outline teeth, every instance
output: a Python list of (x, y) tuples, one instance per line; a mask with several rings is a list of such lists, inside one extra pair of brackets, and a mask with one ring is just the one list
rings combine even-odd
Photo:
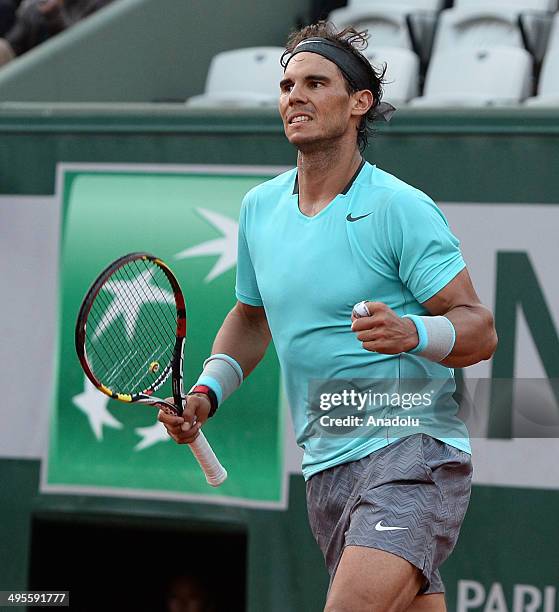
[(291, 120), (291, 123), (303, 122), (310, 121), (310, 118), (306, 116), (297, 116)]

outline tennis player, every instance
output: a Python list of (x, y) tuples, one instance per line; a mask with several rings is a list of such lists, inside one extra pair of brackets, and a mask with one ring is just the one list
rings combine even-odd
[[(287, 139), (298, 149), (297, 167), (251, 190), (245, 197), (240, 215), (236, 293), (238, 301), (223, 323), (197, 384), (192, 389), (183, 418), (160, 413), (159, 417), (178, 444), (192, 441), (205, 421), (257, 365), (273, 338), (283, 374), (298, 442), (304, 450), (303, 469), (311, 529), (323, 553), (331, 579), (325, 610), (329, 612), (445, 611), (444, 589), (438, 569), (454, 548), (469, 501), (472, 469), (467, 431), (455, 415), (453, 369), (491, 358), (497, 343), (492, 315), (475, 293), (457, 241), (440, 210), (426, 194), (362, 159), (371, 122), (392, 112), (381, 102), (383, 73), (375, 70), (360, 52), (367, 36), (350, 28), (340, 32), (322, 21), (290, 35), (283, 59), (284, 74), (280, 84), (279, 110)], [(431, 383), (430, 409), (418, 410), (428, 421), (417, 427), (368, 426), (353, 435), (328, 435), (315, 409), (312, 386), (316, 380), (328, 381), (428, 379)], [(403, 408), (392, 404), (374, 408), (388, 416)]]

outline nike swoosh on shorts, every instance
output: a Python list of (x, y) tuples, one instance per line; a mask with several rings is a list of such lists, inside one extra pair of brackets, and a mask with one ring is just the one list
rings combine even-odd
[(379, 531), (400, 530), (408, 530), (409, 528), (391, 526), (387, 526), (383, 525), (383, 521), (381, 519), (375, 526), (375, 530)]

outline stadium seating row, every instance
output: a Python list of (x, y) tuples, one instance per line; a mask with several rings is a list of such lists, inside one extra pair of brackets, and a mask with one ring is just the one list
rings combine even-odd
[[(373, 45), (383, 47), (388, 46), (412, 49), (427, 60), (430, 54), (452, 46), (492, 46), (501, 45), (521, 47), (525, 46), (537, 56), (541, 54), (537, 44), (546, 37), (548, 27), (551, 22), (551, 12), (526, 8), (516, 4), (499, 6), (475, 4), (460, 6), (437, 13), (413, 10), (408, 6), (396, 4), (385, 7), (362, 5), (343, 8), (333, 11), (329, 18), (339, 27), (353, 26), (368, 30)], [(544, 0), (548, 6), (557, 0)], [(543, 0), (537, 0), (541, 5)]]
[(427, 65), (432, 54), (453, 45), (482, 47), (502, 45), (528, 48), (538, 63), (542, 61), (553, 13), (557, 8), (558, 0), (457, 0), (453, 8), (439, 11), (441, 2), (437, 0), (421, 0), (413, 3), (409, 0), (352, 0), (349, 5), (331, 12), (328, 19), (341, 28), (351, 26), (368, 30), (371, 42), (376, 47), (400, 47), (413, 50), (420, 57), (422, 68)]
[[(512, 7), (516, 7), (522, 10), (530, 10), (553, 11), (557, 10), (558, 6), (557, 0), (454, 0), (453, 7), (460, 7), (481, 6), (485, 8)], [(407, 10), (412, 11), (438, 11), (443, 9), (445, 4), (445, 0), (392, 0), (388, 3), (387, 0), (348, 0), (347, 4), (348, 8), (376, 7), (387, 8), (389, 5), (393, 7), (402, 7)]]
[[(495, 37), (483, 38), (484, 31), (461, 38), (445, 28), (443, 19), (449, 11), (444, 11), (423, 87), (423, 94), (420, 98), (420, 58), (413, 50), (405, 46), (386, 45), (369, 47), (364, 54), (374, 66), (388, 65), (383, 99), (399, 106), (409, 103), (413, 106), (498, 106), (519, 104), (559, 106), (559, 12), (554, 18), (540, 75), (537, 96), (531, 97), (534, 90), (534, 58), (524, 47), (518, 30), (504, 29), (501, 38), (491, 29)], [(190, 99), (187, 103), (190, 107), (224, 106), (247, 107), (276, 105), (278, 96), (278, 85), (282, 72), (279, 60), (283, 49), (279, 47), (264, 47), (223, 52), (214, 57), (208, 75), (204, 94)]]

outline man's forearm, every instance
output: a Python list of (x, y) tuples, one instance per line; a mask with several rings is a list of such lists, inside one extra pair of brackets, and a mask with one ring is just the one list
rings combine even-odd
[(492, 313), (482, 304), (473, 306), (458, 306), (443, 315), (452, 322), (456, 332), (456, 338), (452, 353), (440, 363), (448, 367), (466, 367), (491, 358), (497, 345), (497, 338)]
[[(225, 319), (217, 335), (212, 348), (212, 354), (219, 353), (224, 353), (231, 356), (240, 364), (245, 378), (250, 374), (263, 357), (271, 340), (271, 335), (263, 309), (247, 308), (253, 313), (248, 315), (247, 309), (237, 305), (229, 313)], [(259, 312), (263, 313), (260, 317), (254, 314)]]

